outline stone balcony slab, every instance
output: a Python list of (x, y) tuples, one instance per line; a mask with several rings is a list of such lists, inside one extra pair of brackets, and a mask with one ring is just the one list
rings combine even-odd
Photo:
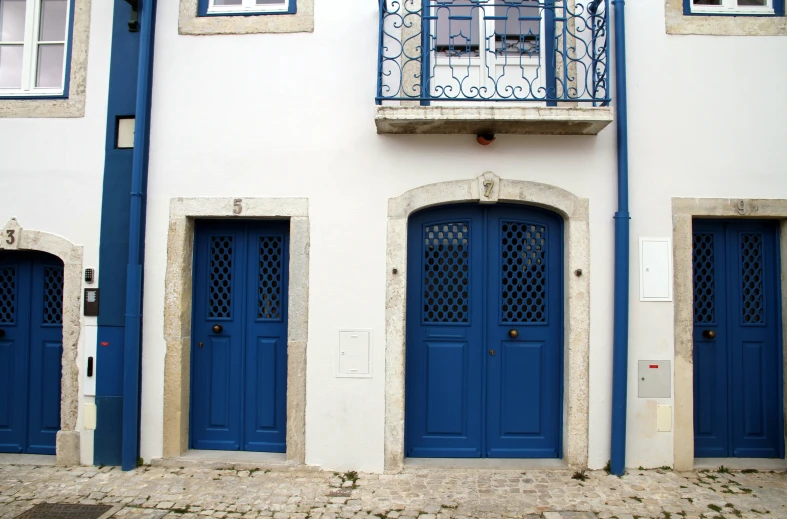
[(610, 107), (592, 107), (574, 106), (568, 107), (518, 106), (376, 106), (375, 119), (378, 134), (473, 134), (566, 135), (596, 135), (613, 121), (615, 111)]

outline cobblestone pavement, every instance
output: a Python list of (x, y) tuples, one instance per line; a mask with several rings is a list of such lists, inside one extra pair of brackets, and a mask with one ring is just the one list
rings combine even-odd
[(205, 518), (342, 519), (424, 519), (515, 518), (532, 519), (737, 518), (787, 518), (787, 475), (783, 472), (706, 472), (677, 473), (667, 470), (632, 470), (620, 479), (599, 470), (580, 475), (567, 471), (412, 470), (396, 475), (339, 474), (312, 470), (222, 470), (190, 466), (186, 468), (144, 467), (125, 473), (113, 467), (41, 467), (21, 465), (0, 465), (0, 519), (12, 519), (38, 503), (115, 504), (113, 519), (201, 519)]

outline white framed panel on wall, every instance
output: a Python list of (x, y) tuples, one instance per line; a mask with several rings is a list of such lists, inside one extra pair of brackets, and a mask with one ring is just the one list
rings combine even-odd
[(372, 360), (372, 329), (341, 329), (339, 332), (339, 341), (336, 360), (336, 378), (372, 378), (371, 364)]
[(673, 300), (672, 269), (672, 244), (670, 238), (652, 238), (640, 237), (639, 242), (639, 257), (640, 301), (657, 302), (668, 302)]

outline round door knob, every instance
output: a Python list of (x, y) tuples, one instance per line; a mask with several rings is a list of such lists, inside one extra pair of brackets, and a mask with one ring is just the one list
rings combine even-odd
[(509, 330), (508, 334), (510, 338), (515, 339), (519, 336), (518, 332), (516, 329), (513, 329)]
[(713, 330), (705, 330), (702, 335), (703, 335), (704, 338), (710, 339), (714, 339), (716, 336), (716, 332)]
[(213, 333), (218, 334), (222, 332), (223, 330), (223, 329), (222, 325), (218, 324), (215, 324), (212, 328)]

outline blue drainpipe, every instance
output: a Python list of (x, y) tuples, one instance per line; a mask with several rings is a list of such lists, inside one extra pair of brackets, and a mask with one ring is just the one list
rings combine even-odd
[(614, 313), (613, 354), (612, 423), (610, 468), (612, 474), (623, 475), (625, 470), (627, 389), (629, 314), (629, 280), (630, 218), (628, 205), (628, 145), (626, 67), (625, 40), (625, 0), (611, 0), (614, 7), (615, 41), (615, 72), (617, 124), (618, 196), (618, 209), (615, 214)]
[(136, 467), (139, 454), (139, 435), (140, 407), (142, 296), (147, 176), (149, 151), (150, 119), (155, 23), (156, 0), (139, 0), (138, 7), (140, 30), (140, 43), (135, 111), (135, 134), (130, 199), (130, 214), (125, 315), (125, 337), (123, 399), (122, 470), (131, 470)]

